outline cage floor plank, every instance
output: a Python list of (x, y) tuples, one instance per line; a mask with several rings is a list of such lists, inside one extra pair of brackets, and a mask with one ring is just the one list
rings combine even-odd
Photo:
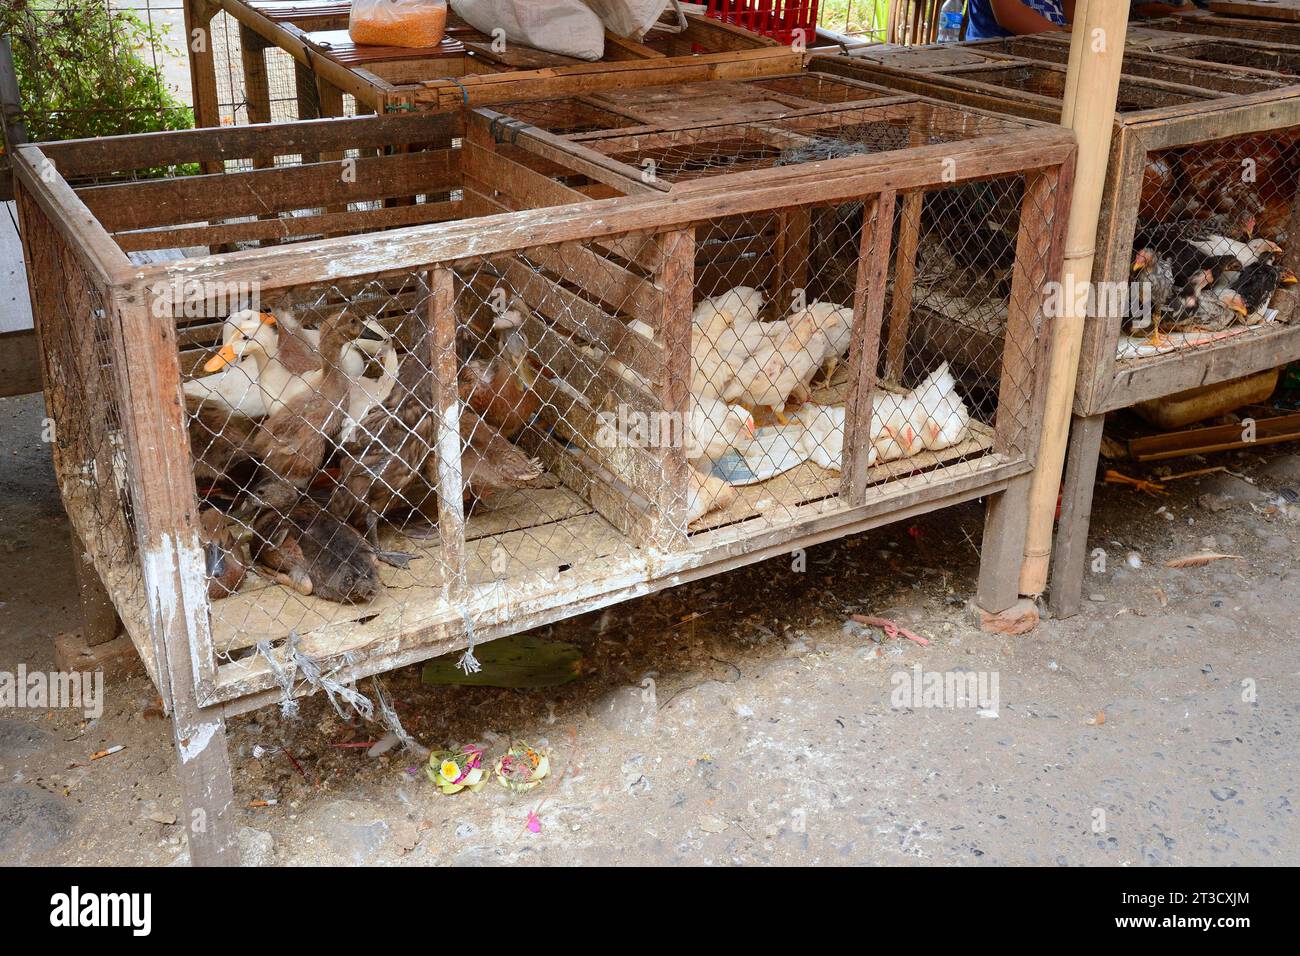
[[(492, 507), (467, 518), (466, 567), (469, 587), (485, 586), (501, 575), (513, 580), (545, 582), (579, 560), (611, 553), (623, 545), (621, 536), (576, 495), (564, 488), (540, 488), (499, 495)], [(213, 641), (219, 652), (228, 653), (252, 646), (260, 640), (284, 638), (291, 629), (303, 634), (372, 618), (400, 618), (403, 606), (429, 608), (443, 605), (444, 570), (435, 538), (412, 538), (392, 529), (381, 531), (383, 546), (418, 554), (407, 570), (380, 565), (382, 592), (365, 605), (344, 605), (309, 596), (305, 596), (251, 572), (238, 594), (213, 602), (212, 621)]]

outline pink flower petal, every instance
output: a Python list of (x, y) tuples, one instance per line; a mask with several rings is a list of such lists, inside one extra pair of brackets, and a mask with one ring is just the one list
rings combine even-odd
[(535, 812), (529, 812), (528, 816), (527, 827), (531, 832), (536, 833), (540, 832), (541, 826), (539, 818)]

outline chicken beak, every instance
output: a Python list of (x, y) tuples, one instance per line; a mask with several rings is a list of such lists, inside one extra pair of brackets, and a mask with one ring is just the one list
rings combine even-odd
[(210, 373), (215, 372), (236, 361), (237, 357), (232, 346), (228, 344), (222, 347), (217, 354), (207, 361), (203, 367), (204, 371)]
[(1236, 313), (1245, 318), (1249, 313), (1247, 308), (1244, 303), (1239, 300), (1234, 302), (1230, 303), (1230, 307), (1234, 313)]
[(751, 438), (755, 436), (756, 429), (754, 420), (750, 418), (745, 422), (744, 429), (745, 434)]
[(265, 312), (259, 312), (259, 318), (262, 323), (268, 325), (276, 325), (277, 321), (273, 314)]
[(1266, 241), (1265, 247), (1267, 251), (1280, 255), (1283, 251), (1282, 247), (1275, 242), (1271, 241)]
[(1295, 273), (1288, 268), (1284, 268), (1281, 272), (1279, 279), (1280, 283), (1284, 285), (1292, 285), (1297, 283), (1298, 279)]

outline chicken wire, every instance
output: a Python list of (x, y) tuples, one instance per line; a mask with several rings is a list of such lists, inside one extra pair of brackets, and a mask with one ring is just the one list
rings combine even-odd
[(119, 397), (124, 391), (123, 357), (130, 354), (108, 305), (110, 300), (90, 266), (24, 192), (18, 199), (37, 332), (42, 349), (47, 438), (51, 443), (56, 478), (72, 526), (96, 574), (105, 582), (121, 619), (142, 630), (145, 613), (143, 579), (138, 556), (136, 487), (133, 483)]
[[(1153, 151), (1146, 156), (1136, 225), (1131, 240), (1130, 271), (1137, 292), (1125, 313), (1117, 353), (1119, 361), (1133, 361), (1183, 349), (1194, 349), (1290, 323), (1294, 312), (1296, 176), (1300, 173), (1300, 133), (1290, 129)], [(1111, 276), (1112, 284), (1124, 284), (1125, 276)]]

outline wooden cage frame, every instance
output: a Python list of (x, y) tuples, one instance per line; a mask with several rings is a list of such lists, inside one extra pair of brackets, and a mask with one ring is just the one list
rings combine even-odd
[[(613, 198), (596, 199), (556, 186), (530, 196), (528, 167), (518, 167), (513, 210), (462, 221), (426, 222), (386, 232), (381, 255), (371, 235), (345, 235), (142, 266), (134, 264), (71, 181), (146, 162), (224, 165), (226, 160), (287, 153), (329, 156), (351, 146), (446, 139), (457, 121), (450, 115), (413, 114), (167, 133), (20, 147), (15, 153), (16, 186), (37, 324), (48, 375), (59, 310), (99, 301), (113, 376), (109, 399), (117, 402), (122, 460), (133, 494), (132, 529), (141, 595), (123, 596), (107, 554), (94, 554), (94, 529), (61, 468), (61, 488), (72, 519), (172, 716), (185, 803), (208, 811), (206, 831), (189, 837), (195, 862), (229, 860), (232, 844), (229, 765), (224, 746), (226, 716), (280, 701), (284, 693), (267, 666), (220, 665), (213, 645), (198, 537), (197, 510), (180, 388), (184, 376), (177, 327), (155, 310), (180, 278), (256, 283), (268, 292), (310, 283), (421, 274), (433, 290), (426, 320), (443, 348), (456, 334), (449, 302), (455, 265), (506, 252), (634, 234), (676, 237), (680, 250), (693, 250), (695, 224), (721, 216), (784, 209), (791, 203), (865, 201), (853, 335), (843, 487), (838, 497), (802, 505), (781, 522), (726, 526), (642, 552), (633, 560), (603, 562), (568, 581), (501, 609), (465, 587), (463, 565), (447, 579), (453, 606), (400, 633), (350, 646), (305, 647), (345, 683), (454, 650), (468, 641), (466, 611), (476, 614), (475, 639), (491, 639), (828, 540), (976, 498), (985, 498), (987, 511), (977, 602), (991, 612), (1014, 604), (1026, 516), (1025, 504), (1041, 420), (1047, 336), (1041, 334), (1042, 301), (1033, 291), (1059, 278), (1075, 153), (1072, 136), (1040, 123), (964, 141), (914, 146), (901, 154), (888, 152), (656, 186), (629, 180), (590, 149), (531, 127), (515, 130), (510, 149), (530, 150), (544, 162), (567, 162), (613, 190)], [(885, 312), (884, 278), (898, 250), (892, 248), (894, 209), (928, 186), (951, 185), (954, 156), (960, 182), (1012, 175), (1024, 178), (1017, 262), (1012, 285), (1008, 326), (1031, 350), (1007, 349), (1002, 380), (1019, 384), (1000, 401), (991, 451), (958, 469), (941, 469), (877, 484), (867, 481), (867, 445), (851, 439), (870, 410), (874, 359), (880, 346)], [(665, 371), (654, 381), (663, 408), (681, 407), (690, 334), (691, 298), (668, 293), (691, 286), (679, 277), (695, 264), (680, 252), (666, 260), (661, 278)], [(196, 244), (229, 242), (233, 226), (273, 239), (276, 231), (260, 221), (188, 225), (186, 239)], [(456, 497), (439, 509), (444, 554), (464, 560), (464, 514)], [(434, 371), (445, 433), (456, 433), (455, 364), (442, 361)], [(492, 152), (494, 114), (467, 116), (466, 147)], [(211, 180), (225, 195), (238, 177), (286, 175), (283, 169), (257, 167)], [(951, 111), (951, 107), (915, 97), (884, 97), (883, 102)], [(674, 461), (680, 450), (664, 452), (667, 482), (684, 481)], [(451, 454), (439, 468), (442, 479), (459, 483), (459, 464)], [(180, 184), (144, 183), (154, 197), (174, 194)], [(468, 181), (464, 202), (484, 200)], [(331, 222), (341, 232), (364, 224)], [(865, 108), (853, 103), (821, 110)]]
[[(1060, 617), (1076, 613), (1080, 604), (1093, 486), (1106, 413), (1148, 400), (1244, 376), (1300, 358), (1300, 322), (1292, 321), (1213, 343), (1132, 361), (1118, 361), (1116, 353), (1122, 323), (1119, 317), (1086, 323), (1081, 353), (1061, 514), (1053, 553), (1051, 606)], [(1147, 153), (1300, 127), (1300, 86), (1288, 85), (1275, 90), (1242, 95), (1213, 94), (1199, 102), (1117, 113), (1099, 225), (1099, 240), (1092, 281), (1127, 282)], [(810, 63), (810, 69), (823, 69), (882, 85), (1037, 119), (1053, 120), (1061, 107), (1049, 98), (1014, 90), (999, 90), (949, 70), (930, 72), (904, 70), (837, 57), (816, 57)], [(1286, 266), (1300, 268), (1300, 243), (1291, 242), (1286, 252)], [(1300, 235), (1300, 192), (1293, 207), (1291, 234)], [(980, 66), (967, 70), (978, 77)]]
[[(749, 76), (774, 67), (786, 70), (797, 68), (800, 55), (770, 39), (701, 15), (689, 14), (687, 31), (671, 38), (673, 48), (704, 47), (712, 52), (666, 55), (644, 43), (606, 34), (606, 58), (594, 64), (523, 48), (500, 54), (491, 51), (489, 39), (451, 15), (446, 39), (438, 51), (375, 48), (334, 50), (318, 36), (318, 31), (347, 31), (349, 0), (299, 0), (292, 2), (241, 0), (186, 0), (186, 31), (210, 30), (213, 18), (223, 11), (238, 24), (243, 78), (251, 123), (271, 121), (267, 48), (278, 48), (293, 57), (299, 120), (343, 116), (343, 94), (354, 96), (358, 113), (388, 113), (414, 110), (457, 111), (464, 107), (584, 88), (599, 88), (602, 82), (628, 82), (648, 65), (676, 71), (681, 81), (743, 77), (752, 58)], [(216, 60), (210, 49), (191, 54), (191, 78), (195, 92), (196, 126), (218, 126)]]

